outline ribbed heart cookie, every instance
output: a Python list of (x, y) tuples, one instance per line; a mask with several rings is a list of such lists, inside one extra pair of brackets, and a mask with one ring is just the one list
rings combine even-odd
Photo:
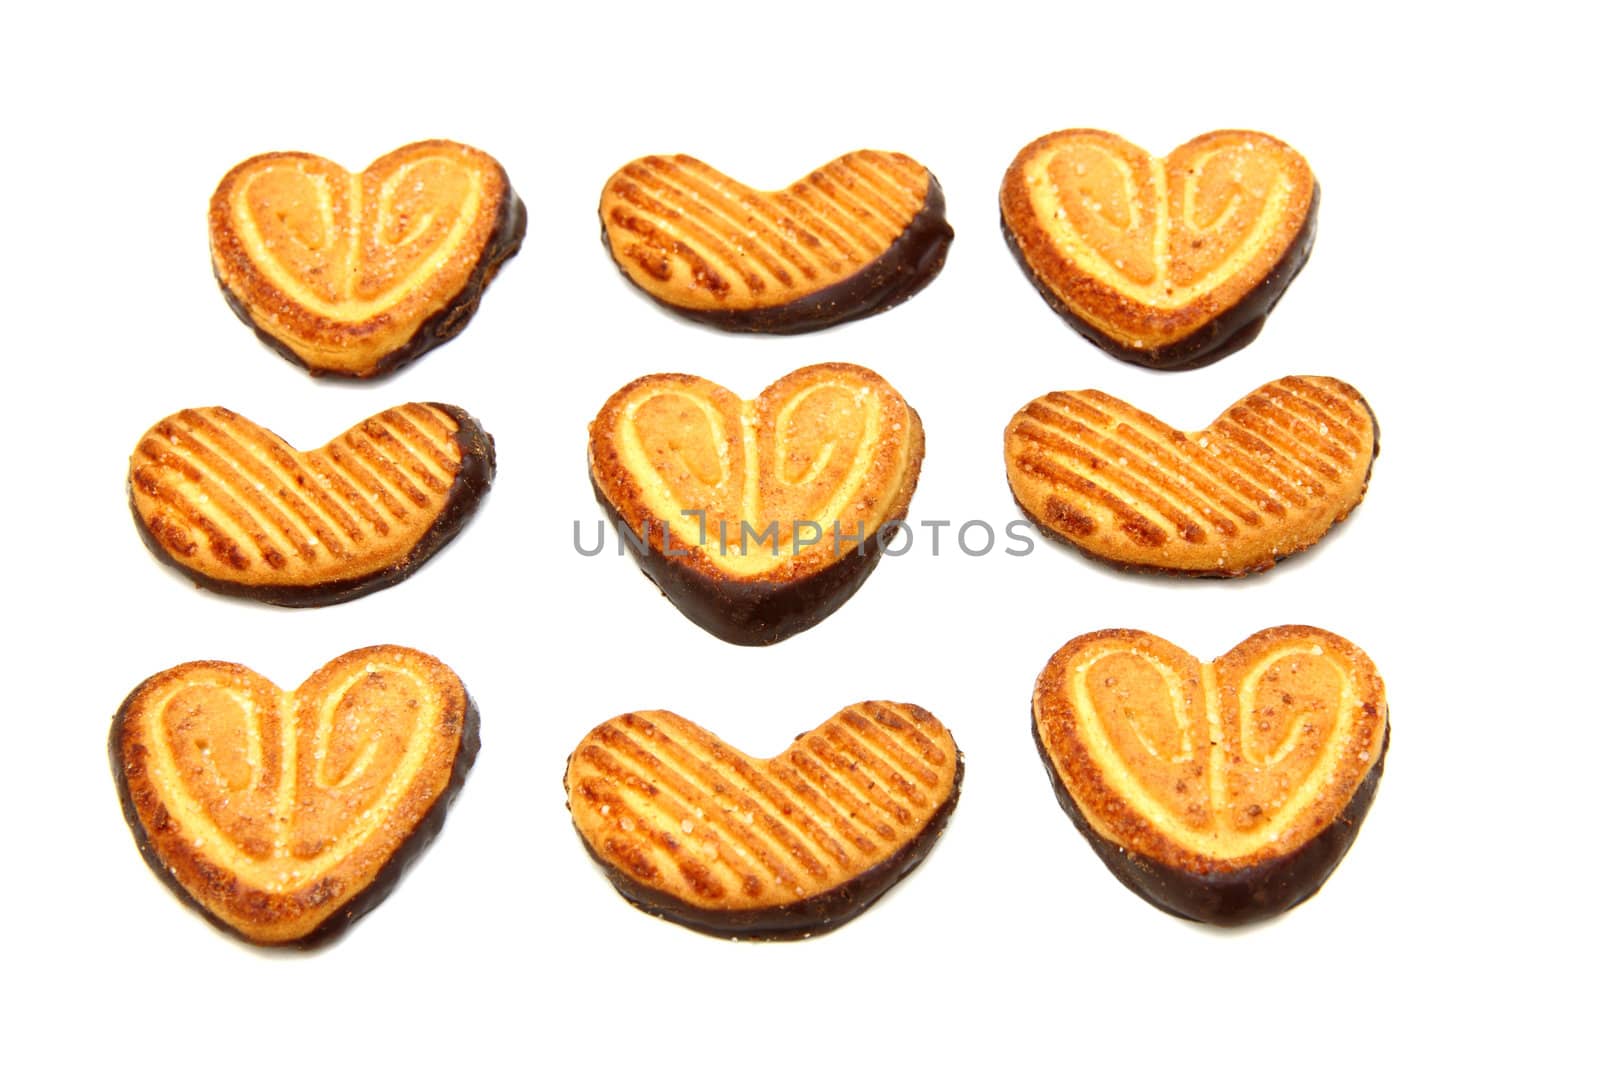
[(664, 710), (621, 715), (591, 730), (569, 759), (564, 781), (575, 828), (620, 893), (641, 909), (711, 934), (769, 940), (798, 938), (835, 928), (860, 913), (923, 860), (942, 832), (959, 796), (964, 764), (953, 738), (932, 714), (914, 705), (869, 700), (844, 709), (770, 760), (749, 757), (694, 724)]
[(897, 392), (874, 371), (836, 362), (799, 369), (772, 384), (752, 402), (704, 379), (675, 373), (641, 377), (611, 396), (590, 427), (589, 468), (597, 497), (622, 529), (643, 570), (689, 619), (726, 641), (749, 645), (772, 644), (814, 625), (844, 603), (864, 581), (905, 515), (919, 475), (924, 446), (920, 419)]
[(153, 553), (208, 589), (286, 606), (317, 606), (353, 599), (402, 581), (454, 537), (476, 509), (495, 475), (494, 441), (468, 413), (450, 405), (412, 403), (381, 411), (314, 452), (301, 452), (253, 422), (222, 407), (186, 409), (162, 420), (143, 435), (130, 460), (129, 497), (141, 535)]
[(1275, 561), (1312, 545), (1361, 501), (1378, 447), (1378, 430), (1370, 410), (1355, 388), (1330, 377), (1281, 378), (1245, 396), (1203, 431), (1185, 433), (1098, 389), (1052, 393), (1032, 401), (1014, 416), (1005, 432), (1006, 471), (1016, 500), (1035, 524), (1093, 556), (1127, 568), (1200, 575), (1239, 576), (1271, 567)]
[(366, 378), (390, 372), (459, 333), (476, 310), (482, 293), (502, 264), (519, 249), (526, 227), (526, 212), (498, 161), (475, 148), (435, 139), (398, 148), (356, 175), (319, 156), (296, 152), (271, 152), (240, 163), (223, 178), (211, 200), (209, 219), (213, 268), (231, 307), (270, 347), (312, 372)]
[(1364, 652), (1340, 636), (1308, 626), (1279, 626), (1253, 635), (1213, 663), (1203, 663), (1176, 646), (1139, 630), (1105, 630), (1072, 639), (1046, 665), (1033, 692), (1033, 733), (1063, 809), (1122, 883), (1161, 909), (1203, 922), (1234, 925), (1285, 912), (1317, 891), (1351, 846), (1376, 792), (1390, 736), (1382, 679)]
[(915, 294), (939, 273), (954, 233), (944, 218), (944, 198), (938, 181), (923, 165), (900, 153), (861, 150), (839, 157), (783, 191), (755, 191), (690, 156), (647, 156), (624, 166), (605, 184), (600, 205), (603, 237), (623, 274), (663, 306), (694, 320), (723, 329), (792, 334), (819, 329), (886, 310)]
[(1023, 149), (1008, 169), (1001, 190), (1002, 225), (1008, 242), (1044, 299), (1086, 338), (1119, 358), (1155, 368), (1176, 369), (1205, 365), (1248, 344), (1309, 256), (1314, 236), (1319, 189), (1307, 162), (1289, 146), (1262, 133), (1222, 130), (1197, 137), (1160, 160), (1117, 136), (1100, 130), (1074, 129), (1043, 136)]
[(156, 875), (216, 924), (263, 945), (325, 940), (377, 905), (395, 886), (403, 869), (436, 834), (479, 749), (477, 710), (454, 672), (431, 656), (398, 646), (378, 646), (345, 653), (288, 693), (246, 667), (226, 662), (191, 662), (159, 673), (138, 686), (123, 703), (112, 724), (108, 751), (123, 810), (141, 853)]

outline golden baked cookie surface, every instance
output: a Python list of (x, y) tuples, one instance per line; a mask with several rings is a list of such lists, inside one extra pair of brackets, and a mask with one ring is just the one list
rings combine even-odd
[(347, 921), (377, 902), (363, 893), (385, 893), (405, 861), (437, 830), (444, 804), (464, 776), (477, 747), (476, 714), (457, 675), (431, 656), (399, 646), (378, 646), (347, 653), (321, 668), (296, 690), (286, 692), (242, 665), (207, 661), (184, 664), (153, 676), (132, 692), (114, 720), (109, 751), (126, 815), (149, 865), (218, 922), (253, 942), (296, 942)]
[[(903, 517), (920, 473), (923, 445), (920, 419), (896, 390), (874, 372), (852, 364), (832, 363), (803, 368), (781, 378), (749, 402), (713, 382), (689, 375), (663, 374), (644, 377), (614, 393), (591, 425), (589, 455), (593, 482), (632, 531), (669, 529), (686, 565), (714, 576), (791, 581), (828, 566), (874, 535), (884, 523)], [(835, 522), (848, 538), (834, 538)]]
[(841, 921), (865, 907), (929, 849), (955, 802), (961, 778), (961, 756), (949, 732), (930, 713), (914, 705), (871, 700), (845, 708), (772, 759), (751, 758), (688, 720), (662, 710), (621, 715), (591, 730), (569, 758), (565, 783), (575, 828), (625, 896), (647, 909), (713, 932), (759, 936)]
[(1290, 376), (1267, 384), (1237, 402), (1203, 431), (1185, 433), (1100, 390), (1057, 391), (1030, 402), (1013, 417), (1005, 432), (1006, 471), (1015, 498), (1034, 522), (1095, 557), (1128, 567), (1198, 574), (1237, 575), (1258, 571), (1316, 542), (1362, 500), (1377, 448), (1377, 426), (1363, 398), (1352, 386), (1328, 377)]
[(447, 405), (412, 403), (384, 410), (314, 451), (301, 452), (247, 418), (220, 407), (186, 409), (161, 420), (142, 437), (130, 460), (129, 485), (133, 510), (147, 541), (162, 557), (210, 588), (280, 603), (329, 603), (397, 580), (419, 565), (463, 523), (492, 479), (494, 461), (491, 440), (467, 413)]
[[(1043, 136), (1022, 150), (1006, 173), (1001, 194), (1002, 219), (1009, 239), (1048, 301), (1117, 355), (1154, 365), (1192, 365), (1218, 357), (1232, 335), (1255, 329), (1309, 253), (1318, 188), (1307, 162), (1289, 146), (1263, 133), (1223, 130), (1200, 136), (1160, 159), (1105, 130), (1074, 129)], [(1227, 313), (1248, 304), (1251, 311), (1213, 337), (1201, 336)]]
[[(816, 328), (880, 310), (909, 296), (939, 270), (952, 233), (943, 219), (943, 195), (931, 174), (917, 161), (898, 153), (862, 150), (837, 158), (783, 191), (756, 191), (688, 155), (643, 157), (621, 168), (604, 186), (600, 207), (604, 236), (617, 265), (631, 281), (664, 305), (725, 328), (786, 331)], [(792, 316), (758, 314), (766, 309), (791, 309)], [(811, 305), (806, 300), (826, 292), (834, 298)]]
[(319, 156), (295, 152), (266, 153), (241, 163), (226, 175), (213, 195), (209, 214), (213, 265), (219, 281), (240, 315), (312, 372), (365, 377), (386, 371), (401, 352), (406, 359), (458, 332), (475, 309), (483, 287), (520, 243), (526, 216), (499, 163), (482, 151), (448, 141), (425, 141), (399, 148), (355, 175)]
[(1204, 876), (1261, 866), (1288, 857), (1321, 835), (1341, 817), (1382, 757), (1387, 738), (1387, 707), (1383, 682), (1366, 654), (1343, 637), (1308, 626), (1282, 626), (1256, 633), (1213, 663), (1203, 663), (1173, 644), (1138, 630), (1109, 630), (1078, 637), (1056, 652), (1037, 681), (1033, 704), (1034, 726), (1053, 773), (1094, 832), (1114, 845), (1177, 870)]

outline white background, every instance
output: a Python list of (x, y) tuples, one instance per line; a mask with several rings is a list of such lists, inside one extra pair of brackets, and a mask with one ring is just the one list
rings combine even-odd
[[(1412, 14), (1409, 5), (920, 5), (890, 13), (864, 3), (732, 9), (667, 2), (524, 14), (454, 2), (343, 13), (288, 4), (29, 12), (5, 31), (5, 388), (11, 425), (5, 508), (4, 948), (0, 1057), (16, 1063), (94, 1053), (106, 1062), (408, 1062), (449, 1057), (639, 1063), (1108, 1060), (1322, 1060), (1393, 1051), (1592, 1056), (1594, 836), (1593, 542), (1595, 331), (1594, 80), (1580, 29), (1544, 3)], [(584, 464), (586, 423), (615, 388), (645, 372), (696, 372), (750, 396), (790, 369), (831, 358), (858, 361), (884, 374), (923, 415), (928, 451), (910, 520), (1011, 521), (1000, 434), (1013, 410), (1049, 389), (1099, 387), (1192, 429), (1256, 386), (1286, 373), (1335, 374), (1362, 389), (1381, 421), (1382, 448), (1364, 505), (1322, 545), (1266, 575), (1230, 582), (1129, 578), (1049, 544), (1026, 557), (968, 557), (920, 537), (823, 625), (772, 649), (728, 647), (683, 620), (625, 558), (576, 554), (572, 523), (598, 519)], [(1058, 809), (1028, 733), (1031, 684), (1050, 653), (1077, 633), (1139, 626), (1213, 657), (1261, 626), (1319, 624), (1363, 645), (1388, 681), (1394, 733), (1386, 774), (1360, 840), (1321, 894), (1280, 921), (1223, 934), (1161, 915), (1116, 883)], [(236, 659), (289, 686), (341, 651), (376, 642), (410, 643), (452, 664), (482, 707), (483, 752), (441, 836), (389, 900), (326, 952), (259, 952), (215, 932), (146, 870), (122, 821), (103, 749), (112, 712), (141, 678), (191, 658)], [(967, 756), (967, 787), (945, 837), (921, 869), (851, 926), (803, 944), (727, 944), (649, 917), (624, 904), (585, 855), (564, 810), (563, 760), (589, 727), (627, 709), (668, 707), (763, 756), (845, 704), (868, 697), (920, 702), (948, 723)], [(1073, 125), (1109, 128), (1160, 154), (1210, 128), (1259, 128), (1306, 154), (1324, 190), (1313, 258), (1254, 344), (1207, 370), (1160, 376), (1101, 355), (1051, 314), (1010, 258), (998, 231), (997, 186), (1015, 151), (1039, 134)], [(427, 136), (463, 140), (499, 157), (530, 209), (529, 234), (462, 337), (376, 385), (316, 382), (260, 345), (223, 304), (208, 266), (204, 208), (221, 174), (255, 152), (303, 148), (353, 167)], [(456, 402), (477, 415), (498, 441), (499, 479), (460, 540), (401, 586), (343, 606), (288, 612), (199, 592), (147, 555), (126, 512), (126, 457), (145, 427), (185, 405), (226, 404), (309, 449), (377, 410), (409, 399)], [(942, 276), (899, 310), (797, 339), (723, 335), (670, 318), (623, 283), (600, 244), (595, 203), (611, 170), (642, 153), (684, 151), (766, 189), (859, 146), (907, 151), (940, 176), (956, 238)]]

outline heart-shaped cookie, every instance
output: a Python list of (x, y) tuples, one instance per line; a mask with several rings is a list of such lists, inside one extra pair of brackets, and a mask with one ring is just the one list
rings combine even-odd
[(302, 453), (248, 419), (220, 407), (183, 410), (158, 422), (142, 437), (130, 460), (128, 493), (137, 525), (150, 551), (206, 588), (286, 606), (315, 606), (349, 600), (400, 582), (454, 537), (474, 511), (496, 472), (493, 440), (469, 414), (451, 405), (412, 403), (382, 411), (315, 451)]
[(641, 909), (711, 934), (769, 940), (798, 938), (833, 929), (859, 914), (922, 861), (942, 832), (959, 797), (963, 759), (947, 729), (930, 713), (915, 705), (869, 700), (844, 709), (770, 760), (749, 757), (698, 726), (667, 711), (644, 711), (619, 716), (593, 729), (570, 756), (565, 776), (568, 804), (578, 834), (621, 894)]
[(1157, 637), (1137, 630), (1108, 630), (1077, 637), (1054, 654), (1037, 680), (1033, 701), (1034, 736), (1063, 808), (1113, 873), (1135, 892), (1162, 909), (1198, 921), (1234, 926), (1291, 909), (1317, 891), (1349, 849), (1374, 797), (1388, 745), (1388, 717), (1383, 683), (1365, 652), (1337, 635), (1308, 626), (1281, 626), (1259, 632), (1210, 664)]
[(479, 749), (477, 711), (458, 677), (437, 659), (406, 647), (380, 646), (344, 653), (288, 693), (246, 667), (226, 662), (190, 662), (159, 673), (135, 688), (115, 716), (108, 741), (111, 765), (126, 819), (148, 866), (170, 887), (221, 927), (260, 944), (323, 942), (377, 905), (395, 886), (403, 869), (437, 833)]
[(938, 180), (922, 165), (902, 154), (863, 150), (843, 155), (781, 192), (755, 191), (690, 156), (647, 156), (626, 165), (607, 181), (600, 202), (603, 238), (623, 274), (664, 307), (699, 322), (729, 330), (799, 334), (885, 311), (914, 295), (940, 272), (954, 232), (944, 218), (944, 199)]
[(436, 139), (398, 148), (356, 175), (321, 157), (299, 152), (272, 152), (242, 162), (225, 176), (212, 197), (208, 218), (214, 272), (231, 307), (270, 347), (313, 373), (365, 378), (388, 373), (459, 333), (475, 312), (483, 292), (504, 261), (518, 251), (526, 229), (526, 212), (498, 161), (478, 149)]
[(1248, 344), (1308, 258), (1314, 238), (1319, 188), (1306, 161), (1288, 145), (1262, 133), (1223, 130), (1199, 136), (1160, 160), (1110, 132), (1074, 128), (1043, 136), (1020, 151), (1005, 176), (1001, 191), (1002, 226), (1009, 245), (1045, 300), (1086, 338), (1121, 359), (1164, 370), (1203, 366)]
[(1007, 474), (1015, 498), (1034, 524), (1090, 555), (1127, 568), (1199, 575), (1238, 576), (1270, 568), (1275, 561), (1314, 544), (1362, 500), (1378, 446), (1378, 430), (1370, 409), (1358, 391), (1335, 378), (1305, 376), (1281, 378), (1248, 394), (1204, 430), (1187, 434), (1098, 389), (1050, 393), (1031, 402), (1015, 415), (1004, 433)]
[(772, 644), (816, 624), (845, 602), (863, 582), (904, 519), (924, 455), (922, 428), (917, 414), (887, 382), (870, 370), (849, 364), (831, 363), (802, 368), (775, 382), (751, 402), (705, 379), (682, 374), (650, 374), (614, 393), (590, 426), (589, 463), (596, 494), (647, 574), (686, 616), (723, 640), (746, 645)]

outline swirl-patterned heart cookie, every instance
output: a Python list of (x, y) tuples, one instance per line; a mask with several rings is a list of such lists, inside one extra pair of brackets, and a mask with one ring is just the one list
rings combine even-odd
[(1388, 744), (1388, 714), (1383, 683), (1365, 652), (1335, 634), (1307, 626), (1281, 626), (1259, 632), (1210, 664), (1157, 637), (1137, 630), (1108, 630), (1075, 638), (1054, 655), (1038, 678), (1032, 702), (1035, 738), (1063, 809), (1118, 879), (1157, 907), (1191, 919), (1229, 926), (1264, 918), (1296, 906), (1318, 890), (1349, 849), (1374, 797)]
[(863, 150), (839, 157), (783, 191), (755, 191), (690, 156), (646, 156), (623, 167), (605, 184), (600, 203), (603, 237), (622, 274), (660, 304), (695, 321), (730, 330), (788, 334), (816, 330), (887, 310), (909, 298), (932, 280), (941, 269), (954, 233), (944, 217), (944, 197), (937, 179), (922, 165), (903, 154)]
[(437, 833), (478, 751), (478, 713), (458, 677), (437, 659), (406, 647), (378, 646), (344, 653), (289, 693), (238, 663), (190, 662), (159, 673), (138, 686), (123, 703), (112, 724), (108, 751), (123, 810), (142, 855), (156, 875), (216, 924), (261, 945), (323, 941), (378, 904), (395, 886), (403, 869)]
[(498, 161), (475, 148), (435, 139), (398, 148), (356, 175), (317, 155), (282, 151), (253, 157), (230, 170), (210, 200), (209, 225), (214, 272), (231, 307), (272, 348), (316, 375), (327, 374), (364, 378), (386, 374), (459, 333), (476, 310), (484, 290), (504, 262), (519, 249), (526, 227), (526, 212)]
[(874, 372), (852, 364), (834, 363), (801, 368), (774, 383), (751, 402), (706, 379), (680, 374), (656, 374), (639, 379), (612, 395), (590, 426), (589, 463), (595, 492), (647, 574), (686, 616), (724, 641), (755, 645), (775, 643), (816, 624), (844, 603), (866, 579), (905, 515), (919, 475), (923, 449), (922, 422), (897, 391)]
[(644, 711), (619, 716), (591, 730), (569, 758), (564, 782), (575, 828), (620, 893), (641, 909), (711, 934), (768, 940), (793, 939), (836, 928), (864, 910), (923, 860), (942, 832), (958, 800), (963, 770), (962, 756), (948, 730), (932, 714), (915, 705), (871, 700), (845, 708), (771, 760), (749, 757), (698, 726), (667, 711)]
[(1035, 524), (1091, 556), (1126, 568), (1196, 575), (1238, 576), (1270, 568), (1275, 561), (1313, 545), (1362, 500), (1378, 446), (1378, 430), (1370, 409), (1356, 389), (1334, 378), (1286, 377), (1251, 392), (1202, 431), (1185, 433), (1098, 389), (1050, 393), (1029, 403), (1014, 416), (1004, 433), (1007, 476), (1018, 504)]
[(1197, 368), (1247, 345), (1308, 258), (1314, 238), (1319, 189), (1307, 162), (1289, 146), (1263, 133), (1223, 130), (1199, 136), (1160, 160), (1112, 133), (1074, 128), (1040, 137), (1020, 152), (1005, 175), (1000, 197), (1003, 231), (1017, 258), (1045, 300), (1087, 339), (1123, 360), (1161, 369)]
[(451, 405), (412, 403), (374, 415), (314, 452), (301, 452), (248, 419), (220, 407), (183, 410), (158, 422), (142, 437), (130, 460), (129, 495), (139, 531), (153, 554), (208, 589), (286, 606), (314, 606), (346, 601), (401, 582), (454, 537), (475, 511), (495, 475), (494, 441), (468, 413)]

